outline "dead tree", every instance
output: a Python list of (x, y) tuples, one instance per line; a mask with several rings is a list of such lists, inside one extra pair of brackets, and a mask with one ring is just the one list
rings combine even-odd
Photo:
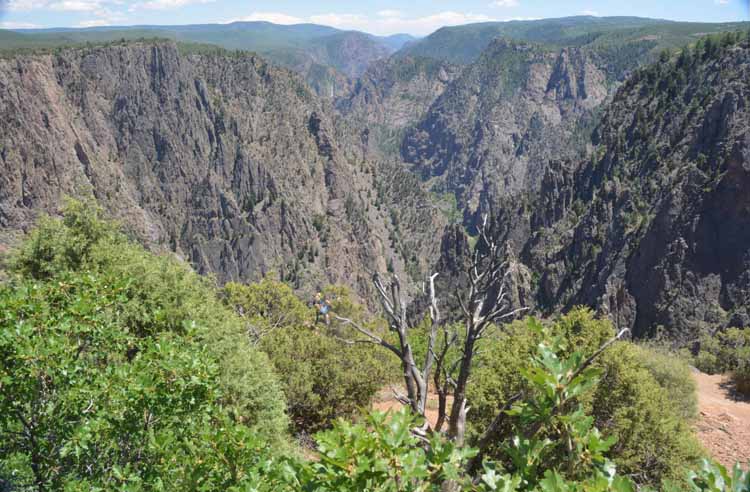
[[(467, 399), (467, 388), (478, 351), (478, 342), (487, 336), (494, 327), (500, 325), (527, 309), (523, 307), (512, 309), (508, 295), (508, 264), (503, 261), (497, 241), (489, 234), (486, 216), (479, 230), (479, 237), (466, 273), (466, 282), (455, 293), (461, 313), (462, 323), (446, 324), (439, 313), (435, 284), (436, 273), (430, 277), (425, 290), (429, 297), (430, 323), (425, 357), (420, 366), (415, 359), (410, 340), (411, 329), (407, 317), (406, 304), (398, 277), (394, 276), (386, 286), (377, 274), (372, 278), (389, 323), (390, 331), (396, 334), (396, 341), (390, 342), (349, 319), (336, 317), (340, 321), (353, 327), (364, 338), (347, 341), (379, 344), (394, 353), (401, 362), (406, 395), (399, 394), (394, 390), (397, 399), (417, 414), (425, 416), (430, 379), (438, 396), (438, 416), (433, 429), (426, 418), (424, 427), (412, 430), (415, 435), (424, 439), (428, 430), (440, 432), (460, 446), (464, 444), (467, 414), (470, 408)], [(506, 400), (496, 411), (496, 415), (475, 443), (478, 453), (466, 463), (465, 470), (473, 475), (478, 471), (488, 447), (498, 439), (509, 409), (526, 396), (523, 391)], [(624, 329), (604, 344), (580, 366), (572, 376), (571, 381), (591, 364), (609, 346), (627, 334), (628, 330)], [(458, 484), (452, 480), (446, 480), (440, 489), (447, 492), (459, 491)], [(525, 435), (530, 436), (539, 432), (540, 423), (525, 430)], [(449, 395), (454, 397), (449, 409)], [(559, 407), (552, 410), (556, 413), (563, 410)]]
[(477, 349), (477, 342), (485, 337), (491, 327), (506, 320), (510, 319), (527, 309), (523, 307), (511, 310), (507, 289), (508, 265), (501, 259), (499, 245), (488, 233), (486, 215), (479, 230), (479, 240), (475, 248), (471, 264), (468, 269), (468, 287), (465, 295), (457, 290), (456, 294), (464, 319), (464, 331), (463, 344), (458, 362), (458, 376), (454, 381), (447, 372), (444, 381), (452, 386), (454, 397), (448, 423), (448, 436), (459, 444), (463, 444), (466, 418), (468, 410), (466, 395), (467, 387)]
[[(500, 257), (500, 249), (497, 243), (489, 234), (486, 216), (479, 230), (479, 238), (468, 272), (467, 293), (455, 292), (465, 320), (460, 334), (456, 325), (443, 324), (438, 307), (438, 301), (435, 290), (435, 273), (429, 278), (428, 289), (430, 304), (430, 326), (425, 357), (421, 364), (416, 362), (409, 337), (411, 329), (407, 317), (407, 308), (398, 277), (394, 276), (388, 285), (384, 284), (378, 274), (374, 275), (373, 282), (389, 322), (390, 330), (398, 337), (394, 345), (349, 319), (337, 317), (365, 338), (351, 342), (375, 343), (384, 347), (396, 355), (401, 363), (406, 395), (396, 393), (396, 398), (414, 412), (424, 416), (428, 397), (430, 379), (432, 379), (439, 399), (438, 418), (433, 430), (441, 433), (447, 421), (447, 436), (459, 444), (463, 444), (467, 413), (469, 409), (466, 397), (467, 386), (477, 351), (477, 344), (494, 325), (514, 317), (526, 308), (511, 310), (507, 292), (507, 266)], [(454, 349), (458, 350), (458, 359), (447, 360)], [(449, 413), (447, 404), (450, 393), (454, 399)]]
[(373, 283), (379, 295), (381, 304), (389, 322), (390, 331), (395, 333), (397, 337), (397, 345), (390, 343), (359, 324), (349, 319), (336, 316), (337, 320), (353, 327), (364, 339), (349, 341), (353, 343), (375, 343), (387, 349), (396, 355), (400, 361), (407, 394), (403, 395), (394, 390), (396, 399), (419, 415), (424, 415), (427, 403), (429, 388), (429, 379), (434, 360), (434, 344), (440, 319), (435, 293), (434, 280), (438, 274), (433, 274), (429, 280), (429, 293), (431, 301), (430, 310), (431, 326), (428, 341), (428, 349), (423, 362), (420, 367), (415, 358), (409, 337), (411, 328), (408, 321), (406, 301), (403, 295), (398, 277), (394, 275), (392, 280), (387, 287), (376, 273), (373, 278)]

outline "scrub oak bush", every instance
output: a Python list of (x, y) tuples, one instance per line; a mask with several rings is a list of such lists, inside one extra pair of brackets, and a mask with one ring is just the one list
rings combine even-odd
[(698, 351), (694, 358), (694, 363), (698, 369), (709, 374), (717, 374), (726, 373), (730, 374), (738, 392), (750, 396), (750, 330), (746, 329), (731, 328), (724, 331), (719, 332), (713, 336), (704, 336), (700, 341)]
[[(680, 360), (622, 340), (606, 350), (593, 365), (603, 371), (601, 385), (581, 401), (604, 436), (617, 438), (610, 455), (614, 462), (627, 473), (632, 473), (640, 484), (658, 484), (665, 480), (684, 478), (686, 469), (696, 464), (702, 455), (689, 423), (695, 414), (695, 387), (686, 364)], [(526, 322), (517, 321), (486, 342), (480, 363), (472, 375), (470, 424), (475, 434), (488, 425), (501, 403), (528, 386), (521, 374), (542, 338), (537, 330), (529, 330)], [(560, 339), (560, 350), (563, 355), (578, 351), (588, 357), (616, 332), (609, 321), (595, 318), (590, 310), (578, 307), (549, 325), (551, 335)], [(506, 421), (503, 433), (511, 432), (512, 423)], [(495, 446), (490, 455), (499, 456), (499, 451)]]
[[(15, 278), (0, 288), (0, 483), (14, 490), (227, 490), (246, 482), (257, 460), (255, 449), (279, 441), (286, 428), (281, 392), (264, 355), (249, 348), (240, 352), (217, 348), (206, 327), (186, 318), (177, 328), (171, 324), (138, 324), (146, 330), (132, 330), (132, 304), (138, 297), (138, 279), (105, 271), (61, 271), (45, 281)], [(226, 377), (236, 377), (235, 384), (227, 384)], [(228, 363), (224, 358), (235, 355), (237, 359)], [(230, 367), (243, 374), (227, 373)]]
[[(257, 283), (246, 285), (233, 283), (225, 286), (223, 296), (224, 300), (245, 318), (248, 331), (256, 341), (258, 348), (267, 354), (282, 382), (288, 411), (296, 431), (310, 433), (329, 427), (337, 417), (353, 417), (369, 404), (375, 394), (394, 370), (391, 359), (376, 347), (368, 345), (349, 345), (342, 342), (336, 334), (338, 322), (334, 320), (330, 326), (315, 322), (314, 311), (303, 303), (286, 284), (268, 277)], [(334, 313), (349, 316), (364, 316), (364, 310), (350, 299), (348, 292), (342, 288), (328, 288), (325, 293), (332, 300)]]

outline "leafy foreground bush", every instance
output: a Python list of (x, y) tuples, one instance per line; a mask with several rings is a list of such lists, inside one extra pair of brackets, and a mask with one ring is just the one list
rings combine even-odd
[(0, 289), (0, 477), (20, 490), (115, 489), (126, 483), (132, 488), (180, 489), (203, 487), (220, 489), (237, 481), (258, 458), (249, 450), (258, 448), (258, 442), (283, 443), (287, 424), (281, 390), (265, 355), (251, 347), (240, 320), (219, 302), (206, 281), (172, 258), (151, 255), (119, 234), (113, 225), (101, 220), (97, 209), (72, 202), (62, 220), (44, 219), (11, 263), (11, 278)]
[[(702, 453), (688, 422), (696, 413), (695, 387), (687, 365), (680, 360), (623, 341), (612, 345), (592, 365), (603, 372), (602, 383), (582, 400), (604, 437), (617, 439), (608, 454), (621, 470), (641, 484), (657, 485), (668, 479), (684, 479), (686, 470), (699, 462)], [(540, 329), (533, 329), (534, 322), (516, 322), (505, 332), (485, 343), (482, 362), (474, 373), (470, 400), (474, 406), (468, 417), (473, 430), (485, 428), (497, 413), (496, 409), (515, 394), (528, 388), (528, 380), (522, 376), (524, 368), (545, 336)], [(610, 321), (595, 319), (590, 309), (578, 308), (560, 318), (548, 328), (549, 335), (558, 339), (561, 354), (568, 355), (574, 350), (588, 357), (615, 333)], [(510, 437), (517, 423), (507, 420), (500, 435)], [(501, 459), (504, 451), (498, 446), (493, 446), (489, 455)]]
[(146, 338), (126, 330), (121, 321), (133, 279), (86, 273), (59, 274), (52, 283), (25, 282), (0, 290), (0, 476), (20, 489), (43, 490), (115, 488), (125, 484), (135, 489), (146, 485), (183, 490), (198, 485), (217, 487), (233, 483), (236, 477), (225, 462), (230, 460), (241, 470), (256, 461), (254, 456), (241, 449), (257, 442), (248, 428), (236, 422), (224, 402), (226, 394), (217, 382), (222, 367), (203, 341), (196, 327), (188, 323), (178, 331), (162, 331)]
[(197, 274), (187, 265), (168, 255), (155, 255), (129, 240), (119, 231), (116, 224), (103, 219), (101, 209), (90, 203), (71, 201), (66, 204), (63, 219), (44, 218), (11, 261), (11, 271), (15, 278), (55, 283), (60, 275), (73, 274), (77, 275), (92, 274), (116, 281), (124, 278), (127, 282), (118, 300), (118, 326), (142, 340), (162, 332), (180, 333), (186, 325), (194, 324), (197, 335), (219, 365), (218, 383), (223, 391), (224, 403), (239, 420), (256, 428), (263, 435), (273, 439), (283, 435), (288, 425), (280, 386), (265, 355), (254, 348), (247, 338), (243, 321), (221, 303), (210, 280)]
[(709, 374), (730, 373), (736, 389), (740, 393), (750, 396), (750, 330), (733, 328), (718, 333), (714, 336), (705, 336), (700, 341), (699, 350), (694, 359), (695, 364), (698, 369)]
[[(560, 358), (561, 348), (543, 342), (531, 367), (522, 372), (529, 386), (527, 398), (507, 412), (509, 418), (518, 418), (522, 425), (516, 426), (514, 436), (500, 445), (512, 457), (508, 463), (485, 461), (476, 475), (465, 472), (477, 451), (469, 447), (458, 448), (437, 434), (418, 438), (413, 431), (419, 423), (405, 411), (391, 416), (375, 413), (363, 424), (353, 425), (341, 421), (333, 430), (318, 435), (320, 461), (295, 465), (294, 479), (286, 483), (291, 490), (339, 491), (469, 491), (602, 492), (634, 492), (637, 488), (629, 479), (617, 473), (615, 466), (606, 456), (616, 441), (614, 437), (604, 438), (593, 425), (593, 419), (576, 400), (594, 388), (601, 371), (595, 368), (586, 368), (581, 353), (575, 352), (565, 359)], [(736, 467), (731, 476), (719, 465), (705, 461), (700, 469), (687, 475), (685, 483), (690, 491), (737, 492), (750, 490), (750, 474)], [(664, 486), (664, 492), (682, 490), (672, 486)], [(559, 453), (561, 447), (568, 452)]]
[[(330, 328), (323, 323), (316, 324), (314, 311), (301, 302), (288, 285), (270, 278), (266, 278), (261, 281), (250, 285), (231, 283), (224, 287), (223, 296), (228, 304), (243, 316), (250, 333), (260, 349), (267, 354), (281, 380), (286, 398), (287, 410), (298, 432), (312, 433), (330, 426), (337, 417), (352, 418), (369, 405), (375, 394), (395, 370), (389, 358), (375, 347), (367, 345), (346, 345), (336, 335), (336, 320)], [(358, 314), (346, 291), (338, 288), (334, 303), (334, 313), (347, 316)]]
[[(618, 436), (601, 434), (589, 409), (599, 378), (608, 376), (579, 350), (587, 345), (567, 342), (530, 319), (528, 327), (538, 348), (527, 366), (521, 366), (523, 396), (497, 417), (505, 420), (509, 432), (494, 443), (501, 460), (481, 460), (477, 450), (425, 430), (420, 418), (405, 412), (388, 417), (376, 414), (361, 424), (340, 423), (318, 436), (319, 456), (310, 462), (286, 455), (283, 397), (265, 356), (252, 347), (246, 322), (218, 302), (211, 286), (176, 261), (151, 255), (124, 239), (110, 224), (99, 220), (97, 211), (73, 203), (62, 220), (45, 220), (14, 260), (10, 279), (0, 287), (0, 489), (38, 491), (128, 490), (275, 491), (598, 491), (633, 492), (636, 486), (618, 473), (611, 458)], [(750, 488), (749, 476), (737, 468), (732, 476), (718, 466), (707, 463), (685, 483), (693, 491), (738, 492)]]

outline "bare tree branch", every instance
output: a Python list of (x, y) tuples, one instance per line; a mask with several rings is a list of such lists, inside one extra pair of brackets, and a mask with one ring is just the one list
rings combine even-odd
[(346, 325), (350, 325), (357, 331), (368, 338), (373, 343), (383, 346), (401, 358), (401, 352), (398, 348), (379, 337), (355, 322), (353, 320), (335, 315), (334, 318)]

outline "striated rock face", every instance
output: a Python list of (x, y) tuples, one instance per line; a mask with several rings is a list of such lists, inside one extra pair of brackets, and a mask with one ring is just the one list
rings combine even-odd
[(650, 336), (662, 325), (674, 339), (689, 341), (703, 331), (729, 325), (750, 327), (750, 103), (750, 47), (745, 43), (683, 54), (676, 61), (659, 63), (636, 73), (618, 91), (593, 136), (597, 145), (591, 158), (577, 167), (560, 165), (545, 176), (534, 217), (531, 237), (521, 258), (539, 275), (538, 303), (548, 310), (563, 309), (576, 304), (590, 304), (609, 314), (619, 325), (633, 327), (636, 336)]
[(448, 221), (446, 210), (448, 206), (426, 191), (420, 179), (403, 166), (399, 158), (399, 143), (407, 127), (416, 123), (433, 102), (458, 75), (458, 69), (452, 65), (425, 58), (393, 57), (373, 63), (357, 82), (351, 94), (336, 100), (336, 108), (341, 117), (339, 121), (343, 133), (359, 135), (356, 144), (363, 159), (378, 162), (376, 181), (378, 206), (389, 210), (390, 218), (389, 226), (392, 245), (404, 264), (408, 280), (416, 285), (421, 285), (426, 274), (434, 271), (441, 254), (440, 237)]
[(661, 324), (673, 338), (687, 342), (699, 333), (725, 326), (750, 326), (750, 49), (747, 42), (713, 44), (635, 72), (615, 92), (607, 71), (615, 58), (630, 62), (630, 50), (607, 59), (582, 47), (553, 49), (496, 39), (473, 64), (461, 69), (444, 62), (402, 55), (374, 63), (334, 106), (318, 96), (297, 76), (251, 55), (189, 53), (167, 42), (124, 44), (0, 58), (0, 250), (33, 224), (40, 211), (56, 212), (63, 195), (93, 195), (145, 243), (174, 251), (202, 271), (215, 273), (220, 280), (251, 280), (272, 271), (304, 290), (325, 282), (346, 283), (368, 299), (370, 273), (393, 271), (415, 289), (426, 273), (436, 270), (446, 298), (459, 285), (472, 240), (467, 235), (485, 212), (493, 217), (492, 230), (506, 242), (513, 304), (532, 305), (544, 315), (585, 303), (610, 316), (618, 326), (631, 326), (637, 336), (651, 336)]
[(256, 278), (272, 270), (301, 287), (325, 281), (342, 282), (364, 292), (369, 282), (369, 270), (386, 270), (386, 258), (394, 257), (396, 272), (404, 268), (389, 239), (391, 218), (385, 207), (376, 208), (375, 168), (347, 151), (346, 137), (337, 136), (330, 114), (296, 75), (272, 67), (255, 55), (217, 55), (183, 54), (174, 43), (161, 42), (124, 44), (84, 49), (67, 49), (55, 54), (19, 56), (0, 60), (0, 226), (6, 242), (13, 232), (28, 229), (41, 211), (55, 212), (63, 195), (92, 195), (147, 244), (166, 246), (194, 264), (200, 272), (214, 272), (220, 280)]
[(357, 78), (361, 76), (371, 64), (386, 59), (392, 50), (381, 41), (369, 35), (354, 31), (346, 31), (320, 37), (310, 41), (306, 46), (295, 49), (290, 48), (266, 50), (261, 51), (261, 55), (267, 57), (270, 61), (299, 73), (320, 98), (332, 100), (350, 94)]
[(366, 129), (362, 136), (362, 143), (367, 151), (380, 155), (397, 156), (401, 137), (405, 128), (418, 122), (424, 115), (430, 106), (460, 73), (457, 66), (431, 59), (415, 57), (393, 57), (373, 63), (357, 82), (349, 96), (337, 100), (337, 109), (356, 125)]
[[(750, 326), (750, 83), (748, 44), (708, 44), (698, 52), (689, 50), (677, 60), (665, 59), (635, 73), (613, 94), (597, 53), (568, 48), (553, 52), (527, 44), (498, 40), (448, 85), (419, 122), (407, 132), (401, 147), (402, 157), (433, 191), (454, 193), (469, 233), (485, 212), (493, 216), (495, 232), (509, 244), (507, 254), (514, 285), (513, 302), (530, 304), (543, 314), (566, 310), (577, 304), (589, 305), (610, 316), (617, 325), (632, 327), (636, 336), (653, 336), (661, 325), (671, 338), (687, 342), (703, 332), (726, 326)], [(453, 229), (444, 239), (441, 266), (449, 276), (461, 262), (461, 248), (445, 247), (464, 243)], [(457, 282), (455, 274), (443, 282)]]
[(335, 34), (323, 39), (321, 45), (310, 49), (312, 55), (318, 63), (334, 67), (349, 77), (354, 78), (358, 77), (366, 71), (370, 64), (377, 60), (386, 58), (391, 52), (390, 48), (374, 39), (369, 35), (360, 32), (348, 31)]
[[(572, 155), (586, 144), (579, 132), (593, 116), (593, 112), (605, 99), (608, 91), (605, 75), (582, 50), (568, 49), (551, 52), (536, 46), (499, 39), (494, 41), (475, 63), (466, 68), (435, 102), (421, 121), (407, 132), (401, 147), (402, 156), (424, 179), (429, 180), (436, 191), (447, 191), (455, 194), (468, 226), (475, 223), (481, 214), (506, 207), (506, 215), (516, 215), (509, 207), (523, 205), (540, 187), (549, 160)], [(528, 232), (520, 232), (520, 236), (511, 234), (515, 248), (519, 247)], [(506, 226), (512, 229), (511, 220), (508, 216)]]

